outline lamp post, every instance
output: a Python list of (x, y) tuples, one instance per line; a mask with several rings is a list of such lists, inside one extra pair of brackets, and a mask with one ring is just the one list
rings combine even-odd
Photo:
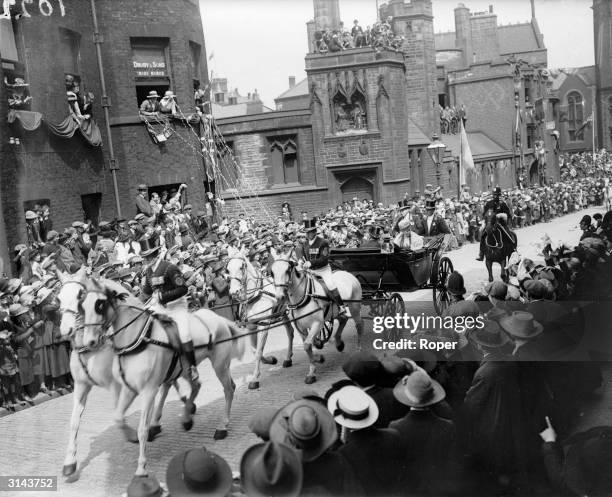
[(524, 162), (522, 142), (522, 130), (520, 124), (520, 92), (522, 87), (520, 73), (516, 70), (514, 76), (514, 90), (515, 112), (515, 167), (517, 166), (516, 161), (518, 157), (518, 184), (519, 188), (523, 188), (524, 174)]
[(446, 145), (442, 142), (441, 142), (439, 137), (435, 132), (432, 138), (432, 143), (427, 147), (427, 151), (432, 161), (436, 166), (436, 174), (437, 186), (440, 186), (440, 179), (441, 175), (440, 166), (442, 162), (442, 159)]

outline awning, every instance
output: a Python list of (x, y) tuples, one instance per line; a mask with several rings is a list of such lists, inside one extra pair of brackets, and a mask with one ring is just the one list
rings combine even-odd
[(77, 130), (79, 130), (84, 139), (91, 145), (97, 147), (102, 145), (102, 140), (99, 128), (93, 119), (83, 120), (80, 125), (69, 115), (61, 123), (55, 124), (44, 120), (43, 115), (37, 112), (10, 109), (8, 115), (8, 123), (11, 124), (17, 120), (26, 131), (33, 131), (39, 128), (43, 122), (44, 122), (51, 133), (62, 138), (72, 138)]
[(14, 62), (18, 62), (18, 55), (15, 40), (11, 19), (6, 17), (0, 18), (0, 55), (2, 59)]

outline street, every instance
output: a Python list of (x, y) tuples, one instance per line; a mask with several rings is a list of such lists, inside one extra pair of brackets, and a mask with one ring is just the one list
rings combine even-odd
[[(72, 395), (64, 396), (0, 419), (0, 431), (4, 448), (0, 453), (0, 472), (4, 475), (58, 475), (59, 492), (48, 495), (75, 496), (119, 496), (124, 492), (136, 468), (139, 446), (125, 442), (112, 420), (112, 400), (109, 392), (94, 388), (90, 395), (78, 435), (78, 480), (68, 483), (61, 478), (61, 470), (67, 441), (68, 427), (72, 405)], [(179, 451), (204, 445), (226, 458), (234, 471), (238, 470), (241, 455), (247, 447), (256, 442), (256, 437), (248, 431), (247, 420), (260, 407), (274, 405), (279, 406), (290, 400), (293, 392), (304, 386), (303, 380), (307, 370), (307, 362), (299, 337), (295, 338), (295, 351), (292, 369), (281, 368), (286, 337), (282, 328), (271, 331), (266, 352), (273, 351), (280, 362), (275, 366), (263, 366), (260, 390), (247, 390), (248, 376), (252, 370), (251, 355), (233, 366), (233, 376), (237, 384), (228, 439), (214, 442), (213, 434), (219, 422), (224, 405), (222, 389), (208, 364), (200, 366), (200, 375), (203, 385), (196, 402), (198, 407), (193, 429), (186, 433), (180, 426), (181, 403), (174, 391), (169, 395), (163, 417), (163, 432), (154, 442), (147, 445), (148, 472), (165, 482), (165, 468), (171, 457)], [(554, 240), (565, 240), (574, 246), (581, 235), (577, 225), (583, 214), (594, 214), (595, 208), (556, 219), (549, 223), (518, 229), (519, 253), (539, 261), (537, 244), (545, 232)], [(354, 328), (350, 322), (345, 331), (346, 349), (341, 355), (330, 343), (324, 349), (325, 363), (318, 366), (315, 389), (321, 392), (343, 376), (340, 366), (344, 357), (355, 350)], [(469, 244), (449, 254), (455, 268), (463, 274), (468, 292), (479, 290), (488, 281), (484, 263), (475, 260), (478, 244)], [(603, 386), (604, 395), (594, 399), (591, 408), (583, 416), (582, 427), (608, 423), (612, 415), (612, 397)], [(432, 314), (431, 290), (421, 290), (405, 295), (407, 313)], [(128, 417), (128, 423), (135, 427), (138, 421), (139, 409), (137, 400)], [(370, 347), (372, 342), (371, 321), (366, 321), (365, 344)], [(604, 371), (605, 380), (609, 380), (612, 375), (608, 367)], [(499, 277), (499, 267), (495, 266), (495, 274)], [(30, 492), (17, 492), (25, 497)], [(44, 491), (31, 495), (47, 495)]]

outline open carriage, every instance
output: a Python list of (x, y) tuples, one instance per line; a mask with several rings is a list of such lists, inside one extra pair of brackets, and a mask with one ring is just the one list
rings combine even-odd
[[(363, 295), (363, 305), (370, 305), (370, 317), (403, 315), (405, 311), (405, 304), (401, 293), (427, 288), (431, 289), (433, 302), (436, 312), (440, 315), (449, 304), (450, 300), (446, 285), (447, 279), (454, 269), (450, 258), (442, 256), (445, 246), (445, 235), (430, 238), (422, 249), (416, 250), (399, 249), (396, 245), (393, 253), (387, 253), (372, 249), (331, 249), (330, 264), (333, 270), (344, 270), (354, 275), (361, 283)], [(397, 330), (390, 330), (390, 338), (397, 335)]]

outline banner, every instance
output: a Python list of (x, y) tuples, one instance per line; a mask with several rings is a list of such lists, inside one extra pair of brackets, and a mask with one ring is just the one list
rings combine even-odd
[(474, 162), (467, 136), (462, 119), (460, 125), (460, 146), (461, 150), (460, 163), (460, 185), (467, 184), (466, 178), (475, 172)]

